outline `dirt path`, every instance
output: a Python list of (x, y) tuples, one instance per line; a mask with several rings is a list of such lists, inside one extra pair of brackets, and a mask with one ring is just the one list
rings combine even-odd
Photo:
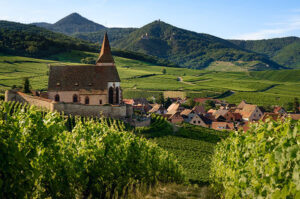
[(190, 85), (197, 85), (195, 84), (190, 82), (186, 82), (182, 80), (184, 79), (182, 77), (178, 77), (179, 82)]

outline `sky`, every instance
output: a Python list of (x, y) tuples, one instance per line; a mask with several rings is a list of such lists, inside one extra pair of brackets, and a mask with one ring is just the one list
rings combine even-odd
[(240, 39), (251, 40), (290, 36), (296, 36), (300, 37), (300, 0), (146, 0), (48, 0), (0, 0), (0, 20), (14, 21), (23, 23), (42, 22), (54, 23), (60, 19), (74, 12), (76, 12), (89, 19), (97, 23), (110, 27), (141, 27), (153, 21), (158, 19), (178, 27), (201, 33), (205, 33), (228, 39)]

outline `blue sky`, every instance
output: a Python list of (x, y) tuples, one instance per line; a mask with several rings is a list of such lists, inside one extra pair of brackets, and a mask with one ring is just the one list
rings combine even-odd
[(70, 13), (77, 12), (83, 16), (105, 26), (112, 27), (140, 27), (157, 19), (160, 19), (178, 27), (198, 32), (211, 34), (220, 37), (228, 39), (263, 39), (288, 36), (296, 36), (300, 37), (300, 0), (147, 0), (149, 1), (141, 0), (0, 0), (0, 20), (5, 20), (16, 21), (25, 23), (38, 22), (46, 22), (53, 23)]

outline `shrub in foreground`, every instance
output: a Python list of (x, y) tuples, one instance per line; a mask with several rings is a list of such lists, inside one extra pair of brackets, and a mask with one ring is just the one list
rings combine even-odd
[(212, 164), (211, 179), (213, 186), (223, 194), (227, 198), (300, 198), (300, 121), (287, 120), (283, 122), (270, 121), (265, 123), (253, 124), (251, 129), (247, 133), (239, 132), (232, 133), (226, 140), (219, 143), (216, 148)]

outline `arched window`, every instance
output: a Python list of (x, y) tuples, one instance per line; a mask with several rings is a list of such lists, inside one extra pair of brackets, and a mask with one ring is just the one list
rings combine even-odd
[(78, 102), (78, 97), (75, 93), (73, 96), (73, 101), (74, 103)]
[(89, 104), (89, 98), (88, 95), (85, 99), (85, 104)]
[(113, 104), (113, 89), (111, 86), (109, 89), (109, 104)]
[(119, 87), (117, 87), (116, 90), (116, 104), (119, 104)]
[(99, 104), (102, 104), (102, 99), (100, 99), (99, 102)]
[(60, 97), (57, 93), (55, 96), (55, 101), (58, 102), (60, 101)]

